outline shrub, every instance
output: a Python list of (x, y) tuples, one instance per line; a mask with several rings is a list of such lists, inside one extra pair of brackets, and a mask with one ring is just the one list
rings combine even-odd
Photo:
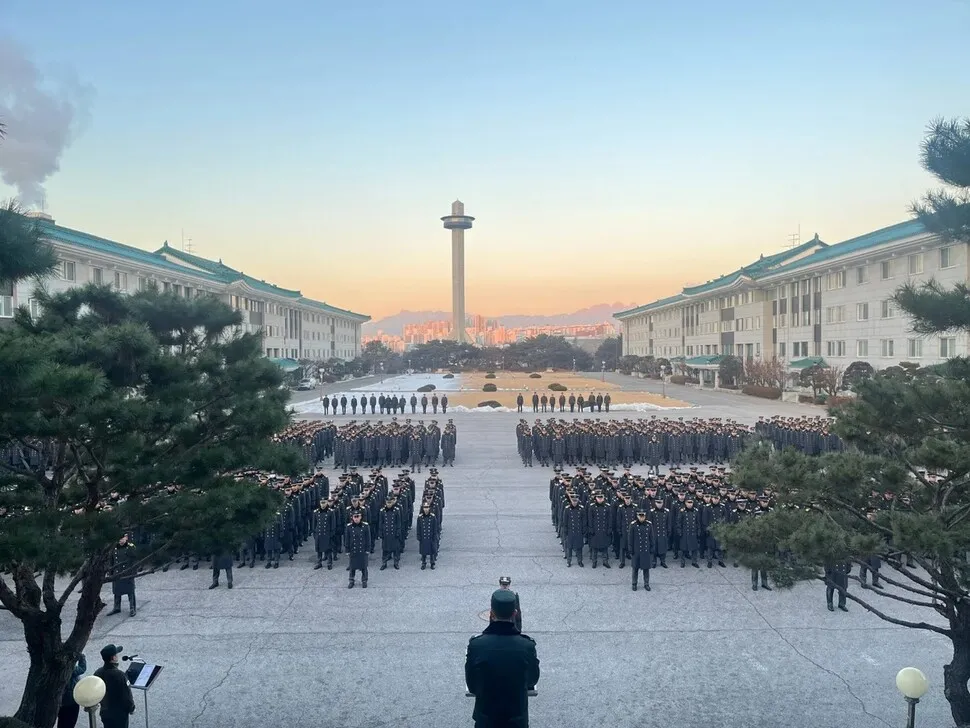
[(495, 373), (491, 372), (490, 372), (485, 375), (485, 379), (495, 379), (496, 377)]
[(423, 393), (430, 392), (436, 389), (435, 385), (431, 384), (427, 384), (417, 388), (417, 392)]
[(499, 402), (492, 400), (482, 402), (478, 403), (477, 407), (482, 407), (497, 408), (503, 406)]
[(460, 368), (451, 368), (449, 371), (452, 375), (456, 374), (460, 374), (461, 372)]
[(482, 391), (489, 392), (493, 392), (497, 391), (497, 386), (493, 383), (487, 383), (483, 386)]
[(757, 385), (747, 385), (742, 388), (742, 392), (747, 395), (768, 399), (780, 399), (782, 395), (782, 391), (780, 388)]
[(829, 396), (825, 402), (826, 405), (830, 408), (836, 407), (850, 402), (854, 401), (854, 397), (844, 396)]
[(552, 383), (548, 385), (548, 389), (559, 392), (564, 392), (568, 389), (566, 386), (556, 382), (557, 383)]
[(443, 379), (452, 379), (454, 378), (454, 374), (450, 373), (443, 376)]
[(810, 404), (814, 403), (816, 398), (814, 396), (805, 394), (798, 394), (798, 402), (802, 404)]
[(533, 379), (537, 379), (541, 378), (541, 374), (537, 373), (530, 373), (529, 378)]
[(670, 384), (678, 384), (682, 385), (687, 383), (687, 377), (684, 375), (672, 375), (669, 379)]

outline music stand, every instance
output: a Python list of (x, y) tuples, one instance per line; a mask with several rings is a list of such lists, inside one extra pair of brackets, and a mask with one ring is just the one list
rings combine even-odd
[(142, 692), (144, 699), (145, 721), (145, 728), (149, 728), (149, 724), (147, 694), (163, 667), (141, 661), (132, 660), (126, 674), (132, 690), (138, 690)]

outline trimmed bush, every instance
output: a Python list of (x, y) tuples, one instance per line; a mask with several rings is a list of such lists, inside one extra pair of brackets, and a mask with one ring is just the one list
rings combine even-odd
[(537, 373), (531, 373), (528, 378), (535, 379), (539, 379), (541, 378), (541, 374)]
[(503, 406), (499, 402), (492, 400), (481, 402), (476, 406), (480, 407), (497, 408)]
[(669, 383), (683, 385), (687, 383), (687, 377), (684, 375), (672, 375), (669, 379)]
[(494, 375), (496, 371), (492, 370), (487, 370), (486, 373), (488, 375)]
[(802, 404), (811, 404), (815, 403), (815, 399), (812, 395), (804, 394), (798, 394), (798, 402)]
[(461, 372), (460, 368), (451, 368), (449, 371), (452, 375), (456, 374), (460, 374)]
[(493, 383), (487, 383), (483, 386), (482, 391), (489, 392), (493, 392), (497, 391), (497, 386)]
[(432, 384), (427, 384), (418, 388), (416, 391), (420, 393), (424, 393), (433, 391), (437, 388)]
[(768, 399), (780, 399), (782, 395), (782, 391), (780, 388), (755, 385), (747, 385), (742, 388), (742, 392), (747, 395)]
[(496, 377), (495, 373), (490, 372), (485, 375), (485, 379), (495, 379)]
[(454, 378), (454, 374), (450, 373), (443, 376), (443, 379), (452, 379)]
[(559, 392), (565, 392), (568, 388), (560, 383), (555, 382), (548, 385), (548, 389)]

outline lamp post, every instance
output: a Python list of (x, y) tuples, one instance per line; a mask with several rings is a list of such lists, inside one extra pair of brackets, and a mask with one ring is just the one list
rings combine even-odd
[(907, 728), (915, 728), (915, 715), (916, 705), (922, 696), (927, 692), (929, 684), (925, 675), (919, 669), (912, 667), (907, 667), (900, 670), (896, 676), (896, 687), (903, 695), (908, 705)]
[(574, 357), (572, 361), (573, 365), (573, 372), (576, 373), (576, 360)]
[(605, 377), (606, 363), (604, 359), (601, 363), (601, 381), (605, 383)]
[(666, 398), (666, 367), (662, 366), (660, 368), (662, 384), (662, 394), (663, 398)]
[(95, 712), (97, 707), (104, 698), (106, 691), (106, 687), (104, 682), (101, 678), (91, 675), (80, 679), (73, 690), (73, 698), (88, 714), (90, 728), (97, 728), (97, 724)]
[(381, 380), (381, 384), (385, 383), (384, 382), (384, 363), (380, 361), (379, 365)]

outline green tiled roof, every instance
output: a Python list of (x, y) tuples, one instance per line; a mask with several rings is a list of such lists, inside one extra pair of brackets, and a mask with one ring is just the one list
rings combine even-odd
[(652, 303), (619, 312), (613, 314), (613, 317), (619, 319), (627, 318), (675, 303), (686, 298), (683, 294), (676, 294), (676, 295), (656, 301)]
[(791, 361), (789, 364), (789, 369), (802, 370), (816, 366), (825, 367), (829, 366), (822, 357), (809, 357)]
[(255, 290), (290, 299), (294, 301), (332, 314), (347, 316), (363, 322), (370, 320), (369, 316), (342, 309), (307, 298), (298, 290), (285, 289), (247, 275), (226, 265), (221, 261), (215, 262), (172, 247), (166, 241), (159, 250), (151, 252), (58, 225), (48, 220), (37, 220), (44, 234), (49, 240), (124, 258), (128, 260), (181, 275), (189, 276), (227, 285), (240, 280)]
[[(918, 235), (927, 231), (918, 220), (909, 220), (832, 245), (826, 245), (817, 237), (795, 248), (769, 256), (764, 256), (755, 262), (704, 284), (683, 288), (682, 293), (641, 306), (614, 314), (614, 318), (623, 319), (654, 310), (732, 285), (744, 278), (755, 281), (777, 275), (791, 273), (851, 254)], [(792, 260), (812, 247), (821, 245), (820, 249), (801, 258)]]
[(724, 357), (721, 355), (706, 355), (702, 356), (698, 356), (687, 359), (683, 362), (686, 367), (708, 366), (719, 364)]

